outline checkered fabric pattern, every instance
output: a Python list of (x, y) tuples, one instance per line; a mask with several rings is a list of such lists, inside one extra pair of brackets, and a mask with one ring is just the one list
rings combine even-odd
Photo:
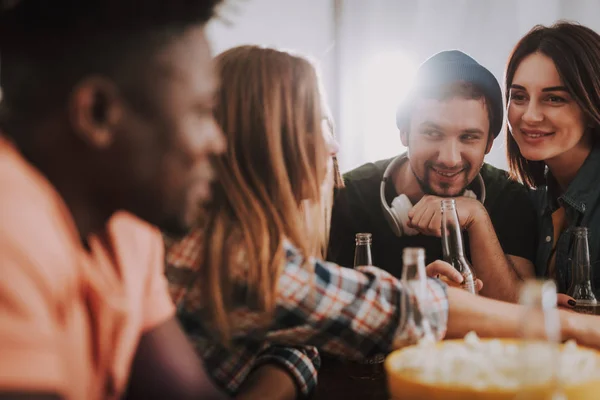
[(182, 312), (179, 317), (187, 332), (192, 332), (190, 338), (203, 359), (204, 366), (216, 383), (231, 396), (235, 395), (250, 373), (265, 364), (277, 365), (288, 373), (293, 379), (301, 397), (308, 397), (317, 385), (317, 372), (320, 365), (320, 357), (316, 348), (308, 346), (295, 347), (274, 345), (264, 341), (247, 340), (237, 341), (227, 348), (222, 346), (217, 342), (210, 340), (201, 327), (196, 326), (193, 318), (190, 318), (189, 314)]
[(267, 342), (264, 338), (260, 340), (249, 338), (235, 341), (232, 346), (226, 348), (208, 337), (198, 317), (199, 311), (198, 292), (188, 286), (193, 280), (201, 259), (201, 245), (203, 234), (202, 229), (197, 229), (178, 242), (165, 236), (166, 250), (166, 273), (172, 298), (178, 307), (178, 317), (188, 335), (202, 359), (205, 367), (216, 383), (231, 396), (235, 395), (250, 373), (265, 364), (274, 364), (285, 370), (294, 380), (299, 394), (307, 398), (316, 387), (318, 370), (321, 362), (318, 350), (311, 346), (283, 346)]
[[(292, 375), (314, 383), (308, 372), (317, 372), (305, 363), (298, 363), (294, 356), (299, 354), (295, 346), (309, 345), (348, 359), (360, 359), (386, 353), (395, 348), (414, 343), (423, 335), (419, 321), (427, 317), (438, 340), (445, 336), (448, 311), (446, 287), (440, 280), (429, 279), (426, 284), (426, 295), (418, 299), (407, 293), (401, 282), (388, 273), (375, 267), (343, 268), (331, 263), (313, 259), (305, 260), (291, 243), (285, 241), (286, 262), (281, 271), (277, 305), (272, 319), (266, 324), (260, 314), (241, 303), (233, 313), (236, 343), (242, 343), (246, 350), (238, 349), (245, 356), (225, 357), (219, 362), (215, 345), (207, 342), (202, 323), (200, 296), (197, 287), (182, 284), (191, 281), (191, 276), (200, 265), (203, 233), (199, 228), (182, 240), (169, 246), (167, 253), (167, 271), (172, 295), (179, 307), (179, 315), (186, 329), (193, 337), (202, 354), (211, 356), (214, 361), (205, 363), (217, 381), (226, 384), (236, 379), (235, 387), (241, 383), (237, 375), (248, 376), (238, 371), (252, 369), (232, 365), (234, 358), (238, 364), (255, 364), (261, 362), (260, 356), (270, 359), (277, 356), (283, 365), (294, 366)], [(247, 292), (244, 279), (244, 254), (241, 250), (237, 259), (236, 291)], [(291, 354), (279, 351), (288, 348), (278, 346), (292, 346), (295, 355), (284, 361)], [(413, 304), (410, 315), (401, 311), (408, 301)], [(277, 345), (270, 353), (268, 342)], [(299, 381), (299, 388), (310, 386)]]

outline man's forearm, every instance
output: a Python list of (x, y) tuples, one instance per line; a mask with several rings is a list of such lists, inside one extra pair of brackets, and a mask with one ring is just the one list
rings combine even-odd
[(472, 262), (477, 276), (483, 283), (481, 294), (487, 297), (510, 302), (517, 302), (520, 286), (522, 280), (513, 267), (510, 261), (504, 253), (502, 248), (498, 240), (493, 226), (488, 215), (484, 212), (468, 229)]

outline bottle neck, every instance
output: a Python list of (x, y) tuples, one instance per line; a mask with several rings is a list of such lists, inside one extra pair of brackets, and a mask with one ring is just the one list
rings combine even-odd
[(416, 255), (410, 255), (404, 254), (403, 259), (402, 276), (401, 278), (404, 283), (411, 280), (425, 279), (425, 262), (424, 255), (414, 256)]
[(586, 283), (591, 282), (591, 266), (589, 254), (589, 248), (587, 236), (576, 236), (574, 242), (574, 250), (572, 262), (573, 274), (573, 281), (579, 283)]
[(443, 256), (445, 260), (450, 260), (464, 258), (464, 248), (461, 230), (456, 208), (452, 207), (444, 207), (442, 210), (442, 244)]

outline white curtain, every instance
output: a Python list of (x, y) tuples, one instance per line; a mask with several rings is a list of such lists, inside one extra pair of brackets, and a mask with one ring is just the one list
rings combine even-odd
[[(511, 49), (524, 34), (536, 24), (551, 24), (559, 19), (575, 20), (600, 32), (600, 0), (338, 0), (336, 45), (338, 57), (337, 93), (333, 96), (336, 100), (338, 135), (341, 146), (340, 158), (341, 170), (346, 171), (366, 162), (393, 156), (403, 151), (395, 124), (395, 108), (419, 64), (436, 52), (449, 49), (459, 49), (469, 54), (494, 73), (502, 85), (504, 67)], [(504, 133), (496, 139), (491, 153), (485, 160), (505, 169), (504, 138)]]

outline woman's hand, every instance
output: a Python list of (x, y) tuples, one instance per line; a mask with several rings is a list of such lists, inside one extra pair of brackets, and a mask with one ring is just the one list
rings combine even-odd
[(560, 309), (569, 310), (573, 310), (573, 309), (576, 304), (576, 302), (572, 297), (562, 293), (558, 293), (557, 296), (557, 307)]

